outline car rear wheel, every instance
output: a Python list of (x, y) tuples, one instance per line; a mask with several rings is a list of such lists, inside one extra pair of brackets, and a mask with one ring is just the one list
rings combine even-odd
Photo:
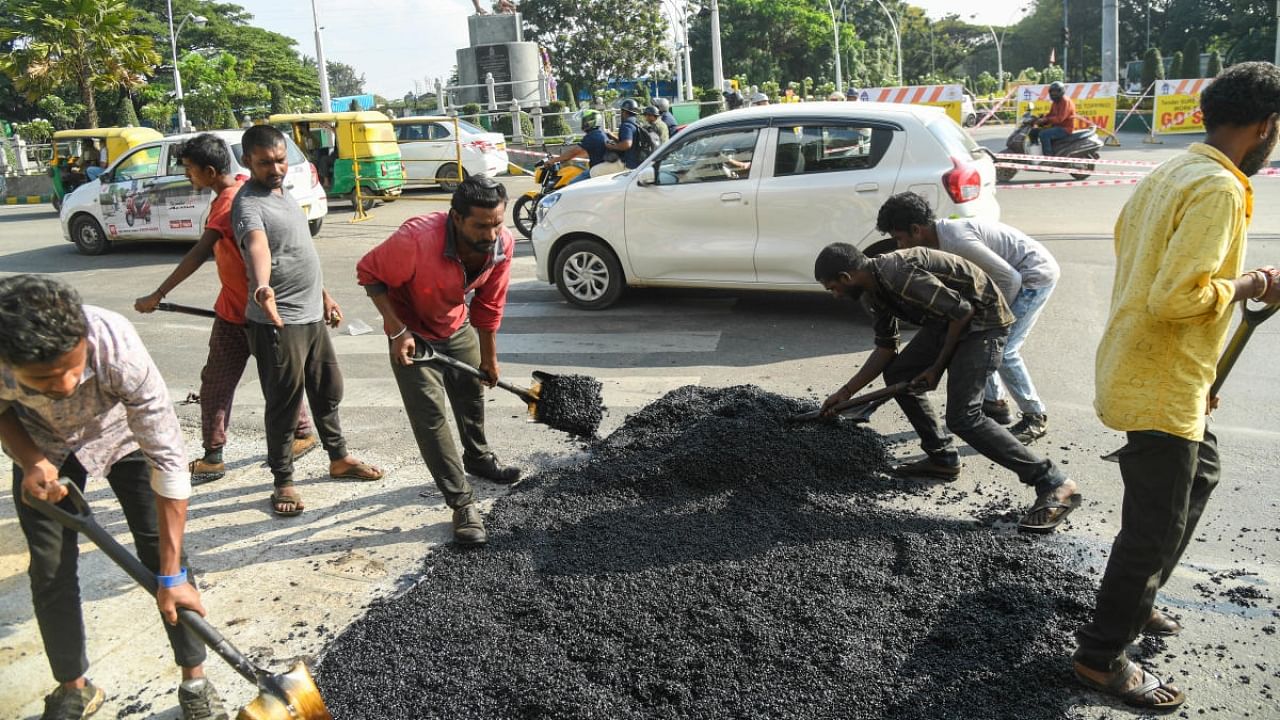
[(531, 238), (531, 234), (536, 222), (536, 196), (524, 195), (517, 200), (513, 208), (513, 221), (519, 232), (526, 238)]
[(611, 250), (600, 241), (592, 240), (578, 240), (568, 244), (557, 256), (554, 267), (554, 277), (559, 291), (570, 303), (589, 310), (601, 310), (613, 304), (620, 298), (625, 284), (621, 266)]
[(111, 247), (111, 243), (97, 221), (92, 217), (82, 214), (71, 222), (71, 235), (74, 243), (82, 254), (91, 255), (100, 255), (108, 251)]
[[(459, 184), (459, 171), (457, 163), (444, 163), (437, 171), (436, 178), (441, 189), (452, 194), (456, 190)], [(469, 176), (464, 167), (461, 172), (461, 178), (464, 180)]]
[(321, 229), (323, 222), (323, 218), (318, 218), (313, 220), (308, 221), (310, 234), (313, 238), (318, 235)]

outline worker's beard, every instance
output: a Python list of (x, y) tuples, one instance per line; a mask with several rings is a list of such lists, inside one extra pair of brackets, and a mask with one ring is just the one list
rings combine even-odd
[(1277, 144), (1280, 134), (1277, 129), (1277, 124), (1273, 123), (1267, 135), (1260, 141), (1258, 145), (1244, 155), (1239, 165), (1240, 172), (1248, 177), (1254, 176), (1265, 166)]

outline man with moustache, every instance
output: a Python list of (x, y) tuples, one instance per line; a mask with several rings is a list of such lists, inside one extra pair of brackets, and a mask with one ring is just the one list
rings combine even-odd
[[(357, 278), (380, 313), (389, 342), (391, 364), (420, 452), (447, 505), (452, 508), (454, 541), (462, 545), (480, 545), (488, 540), (466, 472), (502, 484), (516, 483), (521, 473), (517, 467), (503, 465), (489, 448), (484, 428), (484, 386), (494, 387), (499, 377), (496, 337), (505, 306), (515, 242), (503, 224), (507, 198), (504, 185), (484, 176), (473, 176), (459, 184), (448, 211), (410, 218), (388, 239), (368, 252), (357, 265)], [(486, 381), (433, 364), (414, 364), (413, 357), (423, 355), (429, 349), (478, 368), (490, 378)], [(461, 459), (447, 424), (446, 395), (464, 445)]]
[(341, 319), (341, 310), (325, 290), (319, 261), (302, 208), (282, 185), (288, 169), (286, 136), (272, 126), (260, 125), (246, 130), (242, 137), (243, 163), (252, 175), (237, 194), (232, 207), (232, 222), (236, 240), (243, 254), (248, 276), (248, 300), (245, 311), (248, 345), (255, 358), (266, 405), (264, 412), (269, 462), (275, 485), (270, 500), (274, 514), (287, 517), (299, 515), (305, 508), (293, 482), (293, 435), (304, 391), (320, 441), (330, 456), (330, 477), (371, 481), (380, 479), (383, 471), (360, 461), (348, 453), (339, 422), (338, 407), (343, 395), (343, 379), (325, 324), (336, 327)]
[(1109, 318), (1096, 358), (1096, 410), (1104, 425), (1127, 433), (1127, 445), (1118, 453), (1124, 491), (1120, 531), (1113, 544), (1092, 621), (1078, 632), (1073, 671), (1084, 684), (1140, 707), (1170, 711), (1185, 702), (1184, 692), (1137, 666), (1124, 652), (1139, 634), (1172, 635), (1182, 631), (1177, 621), (1154, 609), (1155, 595), (1177, 566), (1221, 473), (1215, 437), (1206, 422), (1218, 399), (1208, 394), (1216, 376), (1216, 361), (1228, 338), (1235, 303), (1250, 299), (1270, 304), (1280, 302), (1280, 275), (1271, 267), (1242, 272), (1254, 199), (1249, 178), (1264, 166), (1277, 142), (1280, 113), (1280, 68), (1265, 62), (1245, 62), (1229, 68), (1202, 92), (1200, 102), (1207, 137), (1144, 178), (1122, 211), (1115, 227), (1117, 264)]

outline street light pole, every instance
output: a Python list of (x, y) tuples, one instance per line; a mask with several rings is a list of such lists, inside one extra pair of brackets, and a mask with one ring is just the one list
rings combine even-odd
[(833, 24), (834, 49), (835, 63), (835, 82), (837, 90), (843, 94), (845, 90), (843, 82), (839, 38), (839, 26), (836, 19), (835, 10), (831, 0), (827, 0)]
[(677, 87), (677, 98), (684, 98), (684, 78), (683, 69), (681, 65), (681, 45), (678, 19), (676, 18), (677, 13), (671, 0), (667, 0), (662, 6), (667, 9), (668, 15), (672, 21), (673, 45), (673, 56), (676, 73)]
[(712, 49), (713, 75), (713, 86), (717, 92), (724, 94), (724, 78), (721, 51), (720, 22), (718, 0), (710, 0), (710, 30)]
[(998, 79), (1001, 95), (1004, 91), (1004, 82), (1002, 56), (1002, 43), (1000, 39), (997, 35), (992, 25), (988, 24), (989, 29), (992, 34), (995, 43), (997, 55), (998, 75)]
[(896, 22), (888, 9), (881, 0), (876, 0), (877, 3), (885, 13), (889, 20), (894, 35), (897, 60), (897, 79), (898, 85), (904, 84), (903, 75), (903, 64), (900, 33)]
[(175, 31), (173, 20), (172, 0), (167, 0), (168, 20), (170, 35), (173, 66), (174, 82), (178, 116), (178, 132), (184, 132), (187, 127), (187, 121), (176, 46), (176, 39), (188, 19), (194, 20), (197, 25), (203, 25), (208, 21), (202, 16), (197, 16), (189, 12), (180, 22)]
[(321, 96), (321, 112), (332, 112), (330, 91), (321, 33), (322, 28), (319, 24), (316, 0), (311, 0), (316, 50), (316, 56)]

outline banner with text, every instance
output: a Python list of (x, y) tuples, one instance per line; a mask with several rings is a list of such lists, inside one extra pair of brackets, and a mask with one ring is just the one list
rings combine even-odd
[[(1076, 130), (1095, 127), (1114, 133), (1118, 83), (1110, 82), (1087, 82), (1085, 83), (1065, 83), (1065, 95), (1073, 100), (1076, 110)], [(1019, 118), (1029, 111), (1036, 116), (1049, 113), (1052, 103), (1048, 92), (1049, 84), (1020, 86), (1016, 91), (1018, 102), (1017, 111)]]
[(1152, 130), (1153, 134), (1174, 134), (1203, 132), (1204, 128), (1199, 102), (1201, 92), (1211, 79), (1167, 79), (1157, 81)]
[(961, 108), (963, 97), (963, 89), (960, 84), (953, 85), (936, 85), (881, 88), (865, 88), (858, 91), (858, 99), (862, 101), (915, 104), (942, 107), (950, 117), (958, 123), (962, 123)]

